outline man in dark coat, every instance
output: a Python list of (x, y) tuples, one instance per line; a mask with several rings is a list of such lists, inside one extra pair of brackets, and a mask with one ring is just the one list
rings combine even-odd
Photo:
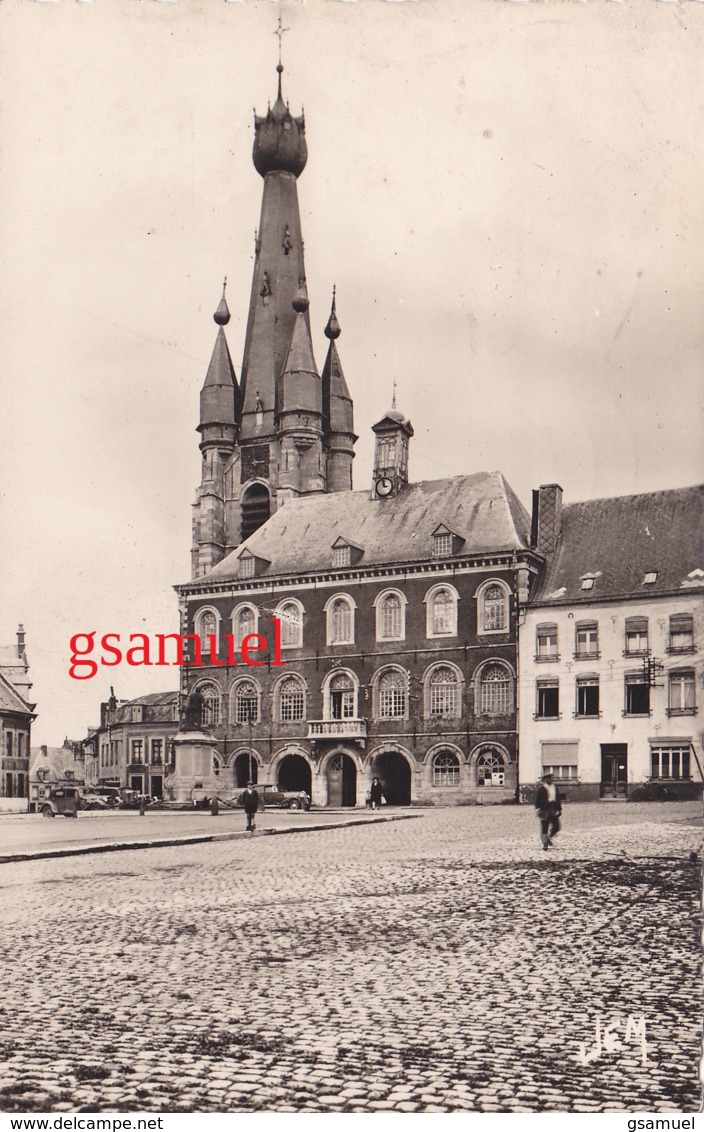
[(543, 775), (541, 783), (536, 793), (535, 806), (540, 823), (541, 839), (543, 848), (546, 852), (549, 846), (553, 845), (552, 839), (560, 829), (560, 816), (562, 812), (561, 799), (551, 773), (547, 773)]
[(383, 794), (382, 784), (378, 778), (374, 777), (370, 788), (369, 795), (370, 806), (373, 810), (381, 806), (382, 802)]
[(252, 782), (250, 781), (240, 798), (240, 802), (245, 812), (247, 819), (247, 831), (254, 832), (255, 828), (255, 823), (254, 818), (259, 806), (259, 796)]

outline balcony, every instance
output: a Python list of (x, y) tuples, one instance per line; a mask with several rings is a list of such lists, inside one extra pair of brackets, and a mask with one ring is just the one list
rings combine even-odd
[(344, 738), (359, 740), (366, 739), (367, 731), (367, 719), (345, 719), (339, 720), (308, 721), (307, 737), (314, 740)]

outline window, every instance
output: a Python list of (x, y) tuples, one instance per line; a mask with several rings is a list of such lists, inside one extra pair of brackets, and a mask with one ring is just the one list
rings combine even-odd
[(340, 673), (333, 677), (328, 686), (329, 694), (329, 706), (330, 718), (334, 720), (352, 719), (356, 717), (356, 684), (348, 673)]
[[(242, 503), (241, 536), (241, 541), (245, 541), (251, 535), (269, 519), (271, 511), (271, 503), (268, 489), (261, 483), (254, 483), (245, 492)], [(240, 558), (240, 577), (249, 577), (254, 576), (254, 557), (248, 554)], [(249, 560), (251, 564), (251, 573), (243, 573), (244, 560)]]
[(672, 671), (669, 676), (668, 715), (692, 715), (696, 713), (695, 694), (695, 674), (693, 670)]
[(552, 774), (557, 780), (576, 780), (578, 776), (578, 741), (548, 740), (541, 743), (541, 774)]
[(476, 760), (477, 786), (482, 787), (503, 786), (505, 781), (505, 762), (503, 756), (494, 748), (486, 748), (481, 751)]
[(642, 671), (625, 674), (625, 697), (626, 703), (624, 715), (650, 715), (650, 686)]
[(395, 592), (390, 592), (378, 596), (376, 603), (376, 635), (378, 641), (393, 640), (403, 640), (405, 636), (405, 598)]
[(133, 739), (131, 742), (131, 757), (133, 763), (142, 763), (143, 759), (143, 740), (139, 739)]
[(507, 592), (503, 586), (493, 582), (480, 591), (479, 614), (479, 632), (499, 632), (506, 631), (508, 626), (507, 605)]
[(163, 739), (151, 739), (151, 761), (152, 765), (161, 765), (163, 761)]
[(686, 653), (694, 651), (693, 628), (693, 616), (688, 614), (675, 614), (670, 617), (669, 628), (670, 628), (668, 649), (668, 653)]
[(234, 722), (239, 724), (259, 723), (259, 690), (257, 685), (252, 679), (242, 679), (235, 685), (234, 694)]
[(648, 619), (643, 617), (626, 618), (625, 627), (625, 648), (624, 652), (626, 656), (647, 656), (649, 651), (648, 632)]
[(342, 568), (351, 566), (351, 547), (348, 545), (333, 546), (333, 558), (332, 562), (333, 568)]
[(428, 637), (452, 636), (457, 634), (457, 602), (458, 596), (454, 588), (447, 586), (438, 586), (429, 592), (426, 598), (427, 620), (426, 632)]
[(282, 648), (289, 648), (302, 647), (303, 641), (303, 609), (298, 601), (288, 601), (282, 603), (277, 609), (275, 615), (279, 620), (281, 627), (281, 640)]
[(378, 708), (377, 713), (378, 718), (404, 718), (406, 714), (408, 680), (407, 675), (393, 669), (382, 674), (378, 680), (377, 689)]
[(242, 605), (237, 608), (233, 615), (233, 634), (235, 641), (235, 648), (240, 649), (244, 638), (250, 634), (256, 632), (258, 621), (257, 613), (254, 607), (250, 605)]
[(354, 642), (354, 605), (350, 598), (345, 596), (340, 596), (332, 599), (326, 604), (327, 622), (327, 644), (345, 644)]
[(598, 639), (598, 625), (596, 621), (584, 621), (576, 624), (575, 629), (575, 659), (588, 658), (595, 658), (599, 656)]
[(592, 577), (586, 577), (581, 580), (581, 590), (590, 590), (593, 588), (595, 579)]
[(459, 709), (460, 697), (460, 687), (457, 672), (448, 666), (439, 666), (432, 671), (427, 682), (426, 693), (426, 715), (431, 718), (444, 717), (457, 717), (460, 713)]
[(202, 726), (207, 727), (218, 725), (220, 721), (220, 700), (218, 688), (213, 684), (206, 684), (201, 686), (197, 689), (202, 697), (203, 702), (202, 707)]
[(600, 692), (598, 675), (586, 675), (577, 677), (577, 701), (576, 714), (578, 718), (599, 717), (600, 713), (599, 706), (599, 698)]
[(690, 779), (690, 746), (687, 742), (682, 744), (662, 746), (651, 746), (651, 775), (653, 779), (669, 778), (674, 779)]
[(658, 576), (658, 572), (654, 571), (646, 572), (644, 576), (643, 583), (645, 585), (650, 585), (655, 583)]
[(217, 647), (218, 635), (218, 629), (217, 618), (215, 614), (212, 610), (206, 610), (199, 613), (197, 617), (197, 626), (196, 631), (202, 643), (203, 653), (210, 648), (209, 636), (214, 637), (214, 641), (215, 647)]
[(543, 774), (552, 774), (555, 779), (563, 781), (568, 780), (577, 780), (577, 764), (543, 764)]
[(547, 623), (536, 626), (536, 655), (535, 659), (539, 661), (554, 660), (559, 659), (558, 648), (558, 629), (556, 624)]
[(559, 685), (557, 680), (553, 681), (538, 681), (537, 686), (537, 703), (536, 718), (540, 719), (559, 718)]
[(512, 680), (512, 675), (506, 666), (497, 662), (486, 665), (481, 671), (479, 687), (479, 714), (496, 715), (508, 715), (513, 711)]
[(450, 557), (452, 554), (453, 535), (449, 532), (436, 533), (433, 537), (433, 544), (432, 549), (433, 557), (438, 558)]
[(241, 579), (247, 579), (255, 577), (255, 558), (250, 554), (242, 554), (238, 561), (238, 574)]
[(13, 749), (14, 733), (9, 731), (6, 734), (6, 754), (9, 758), (13, 757)]
[(460, 765), (458, 757), (450, 751), (444, 751), (434, 755), (432, 766), (432, 786), (447, 787), (454, 787), (459, 785), (460, 775)]
[(281, 722), (298, 722), (304, 720), (305, 706), (305, 697), (303, 684), (298, 677), (291, 675), (283, 678), (278, 687), (279, 718)]

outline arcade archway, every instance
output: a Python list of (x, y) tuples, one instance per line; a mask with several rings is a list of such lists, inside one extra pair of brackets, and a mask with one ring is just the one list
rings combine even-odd
[(327, 788), (327, 805), (335, 807), (355, 807), (357, 799), (357, 770), (354, 760), (348, 755), (342, 752), (336, 752), (330, 759), (326, 768)]
[(397, 751), (385, 751), (375, 756), (372, 769), (374, 775), (381, 780), (384, 797), (389, 805), (405, 806), (411, 804), (411, 768), (406, 757)]
[(311, 796), (312, 790), (312, 782), (311, 769), (306, 759), (299, 755), (291, 754), (285, 756), (279, 764), (277, 774), (277, 783), (280, 790), (297, 791), (305, 791)]
[(255, 784), (258, 782), (258, 765), (256, 759), (247, 752), (242, 752), (236, 756), (234, 763), (234, 779), (236, 788), (244, 788), (250, 780)]

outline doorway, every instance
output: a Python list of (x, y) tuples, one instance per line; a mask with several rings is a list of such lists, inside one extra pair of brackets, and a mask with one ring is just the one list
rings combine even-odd
[(248, 752), (242, 752), (236, 756), (234, 764), (234, 769), (235, 787), (244, 789), (249, 781), (256, 785), (258, 780), (258, 765), (256, 759)]
[(605, 799), (626, 798), (627, 794), (627, 744), (601, 744), (601, 774), (600, 797)]
[(311, 796), (311, 769), (308, 763), (301, 755), (286, 755), (278, 767), (278, 790), (293, 791), (304, 791)]
[(411, 768), (406, 758), (400, 752), (390, 751), (378, 755), (374, 761), (374, 774), (381, 780), (384, 797), (389, 805), (406, 806), (411, 804)]
[(327, 772), (328, 798), (328, 805), (336, 807), (355, 807), (357, 799), (357, 770), (353, 759), (347, 754), (341, 752), (333, 755), (328, 765)]

